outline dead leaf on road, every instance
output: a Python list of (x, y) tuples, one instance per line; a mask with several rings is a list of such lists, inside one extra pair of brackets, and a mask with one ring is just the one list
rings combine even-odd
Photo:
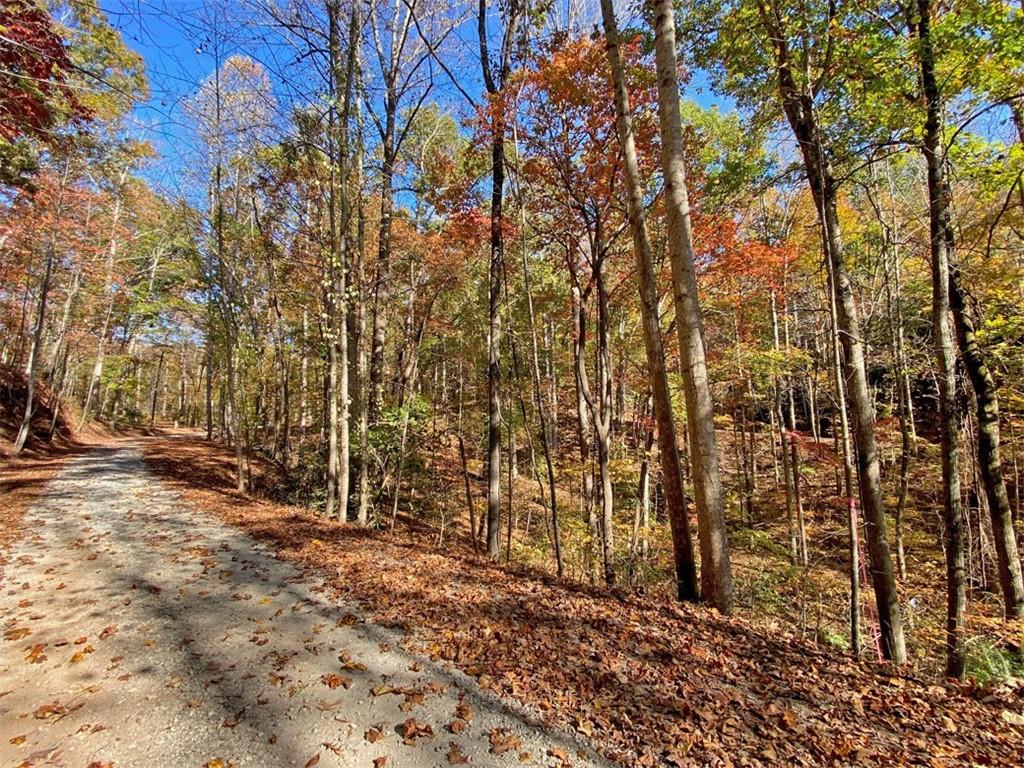
[(458, 744), (454, 742), (451, 742), (447, 753), (447, 760), (450, 765), (459, 765), (468, 763), (469, 761), (468, 757), (464, 754)]
[(71, 663), (78, 663), (84, 660), (88, 654), (94, 653), (94, 648), (90, 645), (86, 645), (83, 649), (75, 653), (71, 658)]
[(410, 746), (414, 746), (417, 738), (430, 738), (434, 736), (434, 732), (431, 725), (418, 721), (414, 718), (408, 718), (399, 728), (400, 733), (403, 737), (404, 743)]
[(505, 752), (519, 748), (522, 744), (521, 739), (509, 733), (507, 729), (501, 728), (495, 728), (489, 733), (490, 747), (491, 754), (501, 754)]
[(332, 690), (336, 689), (340, 686), (342, 686), (346, 689), (348, 689), (353, 679), (347, 676), (342, 676), (335, 673), (329, 673), (322, 675), (321, 682)]

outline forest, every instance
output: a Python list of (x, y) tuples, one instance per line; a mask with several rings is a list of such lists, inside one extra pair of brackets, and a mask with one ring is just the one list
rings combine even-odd
[[(423, 555), (465, 558), (426, 574), (425, 598), (444, 588), (448, 569), (540, 580), (604, 599), (688, 612), (685, 627), (736, 621), (757, 637), (787, 637), (845, 665), (1011, 697), (1000, 721), (1011, 743), (1024, 723), (1024, 573), (1024, 6), (1002, 0), (688, 0), (242, 0), (238, 3), (81, 0), (3, 0), (0, 10), (0, 402), (5, 474), (72, 443), (137, 441), (152, 472), (200, 488), (207, 466), (222, 470), (228, 506), (254, 500), (343, 525), (334, 544), (311, 541), (368, 579), (345, 542), (383, 552), (402, 541)], [(691, 765), (683, 759), (643, 762), (635, 751), (622, 765)], [(428, 734), (410, 717), (404, 745)]]

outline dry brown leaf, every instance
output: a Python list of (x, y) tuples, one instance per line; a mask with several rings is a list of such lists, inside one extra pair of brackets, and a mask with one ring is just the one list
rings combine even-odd
[(349, 676), (342, 676), (335, 673), (322, 674), (321, 682), (332, 690), (336, 689), (340, 686), (343, 686), (347, 690), (351, 684), (352, 680)]
[(557, 746), (547, 748), (547, 755), (563, 763), (569, 762), (569, 755), (565, 749)]
[(450, 742), (446, 757), (449, 764), (454, 765), (459, 765), (468, 763), (469, 761), (468, 757), (462, 751), (459, 745), (455, 742)]
[(400, 725), (399, 731), (403, 738), (404, 743), (411, 746), (414, 746), (417, 738), (430, 738), (434, 736), (432, 725), (418, 721), (414, 718), (409, 718)]
[(501, 728), (495, 728), (489, 733), (490, 747), (491, 754), (501, 754), (521, 747), (521, 739), (511, 734), (507, 729)]
[(67, 714), (68, 709), (57, 701), (42, 705), (35, 710), (33, 714), (35, 719), (46, 720), (52, 718), (57, 718)]
[(84, 660), (88, 654), (95, 652), (91, 645), (87, 645), (81, 650), (75, 653), (71, 658), (70, 663), (78, 663)]
[(461, 719), (468, 723), (472, 722), (474, 714), (472, 708), (466, 699), (464, 695), (461, 697), (455, 713), (456, 717)]

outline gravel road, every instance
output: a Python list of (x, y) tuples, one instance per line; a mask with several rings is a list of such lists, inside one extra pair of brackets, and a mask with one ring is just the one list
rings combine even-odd
[(402, 650), (396, 632), (376, 625), (355, 605), (339, 603), (322, 583), (305, 575), (239, 531), (205, 517), (159, 483), (131, 443), (95, 449), (67, 463), (26, 518), (26, 535), (10, 550), (0, 586), (0, 766), (189, 768), (343, 766), (414, 768), (460, 764), (483, 766), (541, 765), (605, 766), (566, 735), (547, 731), (478, 689), (469, 677)]

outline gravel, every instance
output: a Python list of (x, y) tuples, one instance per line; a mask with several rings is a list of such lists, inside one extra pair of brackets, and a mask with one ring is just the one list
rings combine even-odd
[(206, 517), (159, 484), (133, 444), (95, 448), (65, 465), (27, 516), (25, 536), (13, 546), (0, 586), (0, 766), (165, 767), (377, 766), (411, 768), (457, 764), (460, 755), (476, 766), (546, 765), (608, 766), (569, 734), (552, 732), (477, 687), (471, 678), (400, 648), (401, 634), (374, 624), (355, 604), (337, 603), (323, 583), (306, 575), (242, 533)]

